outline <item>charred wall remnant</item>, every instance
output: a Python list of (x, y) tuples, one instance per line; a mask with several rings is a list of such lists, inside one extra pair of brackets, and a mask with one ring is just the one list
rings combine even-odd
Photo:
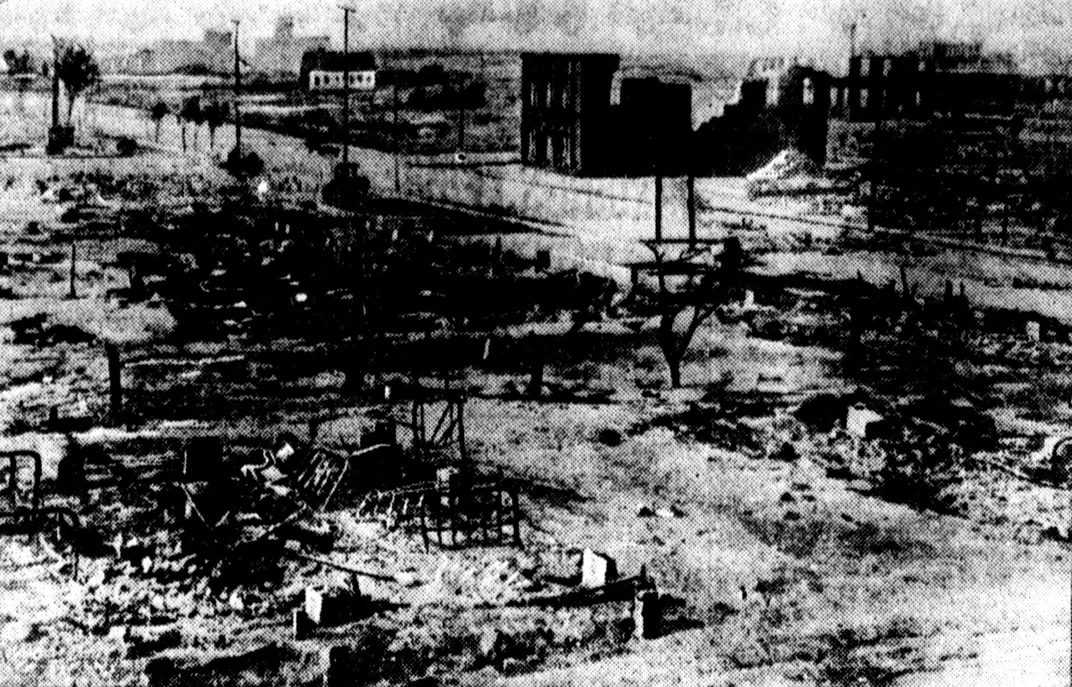
[(851, 121), (872, 121), (892, 117), (919, 118), (938, 113), (951, 114), (1010, 114), (1017, 98), (1028, 91), (1029, 82), (1016, 69), (1011, 56), (1004, 54), (985, 55), (980, 43), (933, 42), (922, 45), (919, 49), (898, 53), (866, 53), (852, 57), (847, 78), (843, 112)]
[(606, 169), (613, 144), (606, 127), (611, 111), (611, 88), (613, 76), (619, 65), (619, 56), (609, 54), (548, 54), (524, 53), (522, 57), (521, 157), (524, 164), (575, 174), (591, 174)]
[(701, 157), (697, 162), (698, 168), (719, 173), (738, 174), (755, 169), (777, 153), (788, 148), (797, 149), (819, 164), (826, 163), (826, 154), (832, 77), (824, 71), (783, 59), (755, 60), (741, 84), (736, 102), (726, 105), (723, 115), (704, 123), (696, 133), (694, 148)]

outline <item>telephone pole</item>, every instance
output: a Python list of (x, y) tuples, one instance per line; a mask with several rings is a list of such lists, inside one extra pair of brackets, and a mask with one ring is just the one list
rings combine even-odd
[(353, 8), (347, 5), (339, 5), (344, 12), (343, 65), (343, 124), (342, 128), (343, 144), (343, 155), (342, 160), (344, 169), (348, 169), (349, 155), (349, 125), (350, 103), (350, 69), (349, 46), (349, 18)]
[(240, 19), (232, 20), (235, 28), (234, 33), (234, 92), (235, 100), (234, 104), (235, 124), (235, 149), (237, 158), (241, 160), (241, 127), (240, 104), (241, 76), (239, 48), (239, 31)]

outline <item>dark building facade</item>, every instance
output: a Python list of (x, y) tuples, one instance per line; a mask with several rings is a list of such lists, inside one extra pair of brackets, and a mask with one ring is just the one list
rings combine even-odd
[(649, 175), (653, 171), (670, 174), (684, 169), (691, 159), (690, 140), (692, 132), (692, 90), (690, 84), (666, 82), (653, 77), (622, 79), (620, 90), (619, 120), (621, 128), (619, 139), (623, 145), (619, 147), (621, 169)]
[(1026, 81), (1018, 72), (1011, 56), (1003, 54), (990, 55), (984, 54), (980, 43), (956, 43), (932, 42), (917, 49), (897, 54), (862, 54), (851, 57), (848, 77), (844, 81), (845, 87), (841, 113), (852, 121), (874, 121), (891, 118), (917, 119), (936, 114), (970, 114), (1003, 115), (1011, 113), (1018, 99), (1025, 94)]
[(521, 156), (523, 164), (573, 174), (604, 174), (613, 167), (613, 147), (611, 93), (614, 75), (620, 63), (619, 56), (608, 54), (568, 54), (524, 53), (522, 60)]

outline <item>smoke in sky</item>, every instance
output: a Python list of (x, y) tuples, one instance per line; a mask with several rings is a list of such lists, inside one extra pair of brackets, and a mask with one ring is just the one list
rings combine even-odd
[[(437, 47), (569, 50), (611, 50), (624, 52), (769, 54), (795, 53), (838, 64), (848, 52), (850, 27), (855, 23), (858, 44), (863, 47), (896, 48), (930, 38), (983, 39), (990, 47), (1021, 52), (1072, 43), (1072, 3), (1041, 0), (680, 0), (358, 0), (353, 35), (354, 44), (381, 47)], [(334, 0), (8, 0), (0, 4), (0, 19), (9, 40), (45, 38), (50, 33), (107, 41), (149, 42), (163, 37), (196, 38), (205, 27), (228, 27), (232, 18), (242, 18), (243, 36), (248, 39), (269, 34), (279, 13), (294, 14), (299, 32), (331, 35), (337, 44), (341, 38), (341, 11)]]

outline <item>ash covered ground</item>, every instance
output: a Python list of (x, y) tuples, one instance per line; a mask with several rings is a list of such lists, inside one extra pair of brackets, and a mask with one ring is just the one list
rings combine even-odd
[[(119, 163), (87, 147), (84, 156), (9, 158), (0, 177), (3, 448), (41, 454), (44, 516), (34, 530), (0, 539), (0, 657), (10, 684), (544, 684), (879, 685), (1066, 684), (1069, 671), (1069, 466), (1059, 440), (1069, 432), (1072, 344), (1055, 312), (1072, 282), (1068, 265), (1003, 254), (965, 262), (961, 248), (822, 229), (806, 235), (749, 226), (744, 262), (717, 310), (699, 324), (681, 361), (681, 388), (670, 386), (658, 289), (643, 279), (637, 289), (579, 269), (547, 264), (534, 247), (556, 243), (513, 225), (384, 199), (354, 215), (322, 209), (310, 179), (274, 179), (268, 193), (164, 149), (148, 149)], [(637, 578), (657, 589), (657, 631), (637, 638)], [(26, 506), (33, 473), (21, 469), (12, 502)], [(463, 397), (464, 449), (446, 408)], [(593, 553), (613, 559), (618, 575), (592, 575)]]

